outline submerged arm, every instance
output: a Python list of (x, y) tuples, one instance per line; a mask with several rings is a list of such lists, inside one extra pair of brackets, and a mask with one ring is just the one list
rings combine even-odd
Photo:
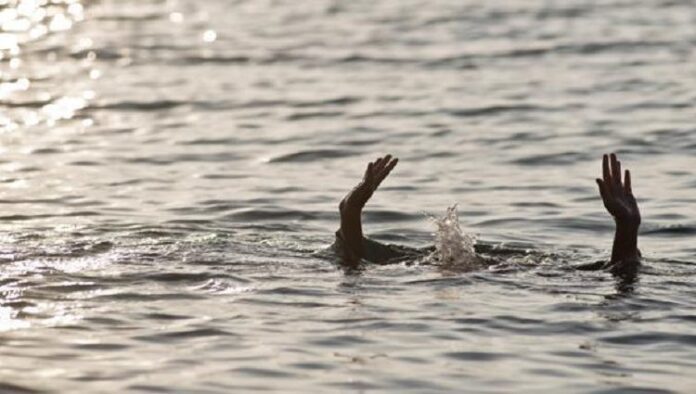
[(340, 217), (340, 228), (336, 234), (343, 241), (343, 259), (345, 263), (351, 266), (356, 266), (365, 255), (361, 217), (362, 211), (365, 205), (382, 182), (396, 165), (399, 160), (387, 154), (386, 156), (369, 163), (366, 170), (362, 181), (345, 196), (339, 205)]
[(639, 263), (640, 255), (637, 245), (638, 230), (641, 222), (641, 218), (637, 203), (632, 191), (630, 171), (626, 170), (623, 182), (621, 175), (621, 165), (615, 154), (603, 155), (603, 179), (596, 179), (600, 194), (606, 209), (615, 218), (616, 228), (610, 264), (613, 265), (612, 272), (620, 271), (627, 267), (634, 267)]

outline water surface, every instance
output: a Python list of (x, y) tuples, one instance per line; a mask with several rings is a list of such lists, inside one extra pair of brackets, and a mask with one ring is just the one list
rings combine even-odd
[[(689, 392), (696, 386), (695, 179), (696, 129), (696, 8), (692, 1), (529, 1), (483, 2), (470, 0), (290, 1), (249, 0), (151, 1), (10, 1), (0, 2), (0, 234), (0, 391), (49, 392), (233, 392), (238, 391), (337, 392), (624, 392), (634, 390)], [(319, 252), (333, 241), (339, 199), (360, 178), (366, 162), (388, 151), (402, 159), (364, 214), (367, 232), (380, 240), (414, 246), (432, 245), (434, 227), (427, 218), (458, 202), (461, 224), (482, 242), (517, 252), (498, 267), (464, 273), (423, 264), (370, 267), (349, 276)], [(623, 283), (602, 272), (574, 272), (571, 266), (608, 257), (614, 225), (602, 208), (593, 179), (599, 174), (601, 153), (615, 150), (631, 170), (644, 219), (639, 242), (647, 266), (634, 283)]]

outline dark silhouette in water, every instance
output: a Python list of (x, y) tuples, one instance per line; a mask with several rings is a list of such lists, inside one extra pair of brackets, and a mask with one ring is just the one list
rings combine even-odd
[(579, 267), (586, 270), (599, 269), (606, 269), (616, 275), (625, 276), (633, 276), (639, 267), (641, 254), (637, 246), (637, 239), (641, 218), (638, 206), (632, 191), (630, 170), (626, 170), (622, 182), (621, 164), (614, 153), (603, 156), (602, 171), (603, 179), (596, 179), (604, 205), (609, 213), (614, 217), (616, 228), (610, 262), (600, 262)]
[[(336, 234), (336, 248), (344, 265), (356, 269), (362, 260), (382, 264), (414, 258), (432, 249), (422, 250), (392, 245), (385, 245), (367, 238), (363, 234), (361, 217), (364, 207), (376, 190), (397, 164), (399, 160), (388, 154), (368, 164), (362, 180), (341, 201), (339, 207), (341, 224)], [(640, 214), (636, 200), (632, 192), (630, 171), (626, 170), (622, 181), (621, 164), (614, 153), (603, 156), (602, 170), (603, 178), (596, 180), (602, 200), (608, 212), (614, 217), (616, 228), (611, 258), (608, 262), (601, 261), (576, 267), (581, 270), (596, 270), (605, 269), (618, 276), (634, 276), (640, 264), (641, 254), (637, 247), (637, 235), (641, 220)]]
[(352, 268), (357, 268), (361, 260), (382, 264), (417, 257), (423, 253), (419, 250), (395, 245), (387, 245), (371, 240), (363, 236), (361, 216), (363, 208), (375, 191), (396, 165), (399, 160), (389, 155), (369, 163), (362, 179), (342, 200), (339, 205), (341, 223), (340, 228), (336, 233), (336, 241), (335, 246), (344, 264)]

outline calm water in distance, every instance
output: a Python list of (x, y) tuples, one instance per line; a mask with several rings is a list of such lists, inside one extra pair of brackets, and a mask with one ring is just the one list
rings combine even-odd
[[(10, 392), (434, 392), (525, 392), (544, 393), (695, 392), (696, 378), (696, 7), (693, 0), (595, 1), (356, 0), (46, 1), (0, 0), (0, 388)], [(481, 242), (518, 252), (492, 268), (463, 273), (425, 264), (368, 267), (361, 273), (347, 275), (319, 252), (333, 241), (339, 199), (360, 178), (366, 162), (389, 151), (402, 161), (374, 198), (365, 215), (367, 233), (380, 240), (415, 246), (432, 245), (434, 225), (426, 218), (458, 203), (461, 224)], [(619, 283), (604, 272), (573, 272), (572, 265), (608, 258), (613, 227), (600, 202), (594, 182), (603, 152), (616, 151), (634, 174), (634, 186), (644, 217), (639, 241), (646, 267), (634, 284)]]

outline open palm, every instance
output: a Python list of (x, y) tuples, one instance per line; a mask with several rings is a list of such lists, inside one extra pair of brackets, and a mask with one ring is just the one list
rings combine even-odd
[(614, 153), (603, 156), (603, 179), (596, 180), (599, 187), (599, 191), (606, 209), (615, 219), (617, 223), (637, 226), (640, 224), (641, 218), (637, 203), (632, 191), (630, 170), (626, 170), (623, 182), (622, 183), (621, 164)]
[(381, 183), (389, 174), (399, 161), (390, 155), (379, 158), (374, 161), (369, 163), (365, 171), (364, 176), (360, 183), (345, 196), (340, 205), (340, 210), (354, 210), (361, 211)]

